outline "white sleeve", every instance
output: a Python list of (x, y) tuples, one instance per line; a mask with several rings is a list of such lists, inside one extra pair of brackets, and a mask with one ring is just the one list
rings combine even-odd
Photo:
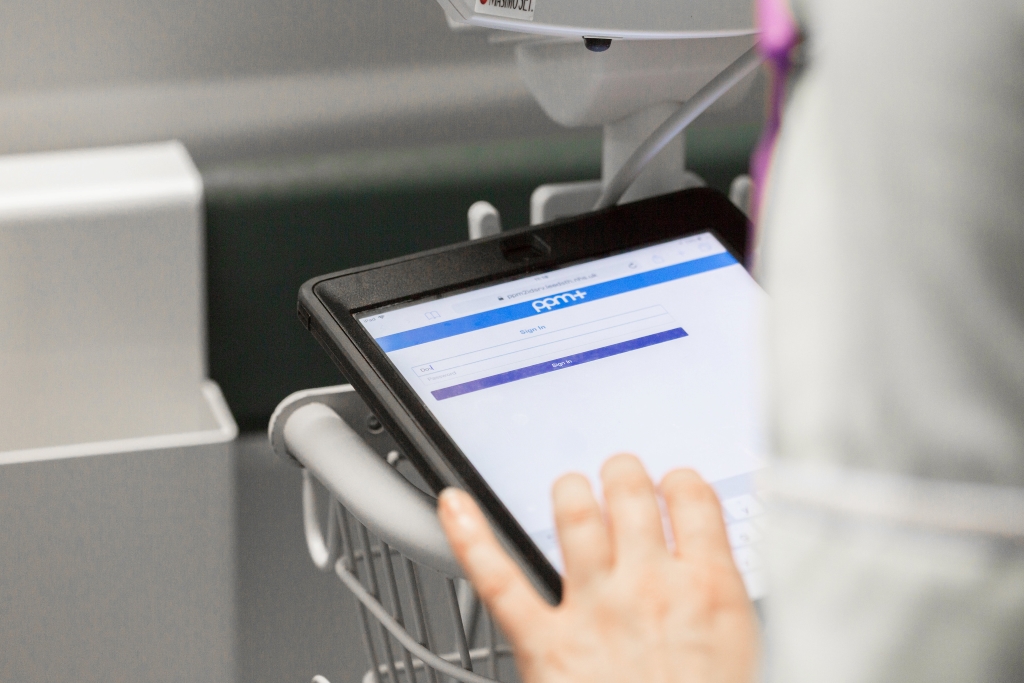
[(787, 683), (893, 681), (1024, 681), (1024, 6), (1018, 0), (954, 0), (942, 3), (900, 0), (807, 0), (798, 9), (809, 36), (807, 64), (791, 94), (772, 174), (765, 214), (764, 274), (774, 310), (769, 334), (770, 418), (777, 463), (770, 539), (769, 668), (771, 680)]

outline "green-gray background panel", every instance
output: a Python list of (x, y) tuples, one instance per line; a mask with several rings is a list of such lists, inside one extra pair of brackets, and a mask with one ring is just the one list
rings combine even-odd
[[(527, 224), (530, 193), (540, 184), (600, 177), (600, 137), (592, 134), (472, 145), (357, 152), (202, 169), (207, 195), (208, 332), (210, 376), (220, 384), (242, 430), (263, 429), (275, 405), (291, 391), (342, 382), (343, 378), (294, 316), (298, 286), (311, 277), (467, 239), (466, 209), (476, 200), (488, 200), (500, 210), (506, 228)], [(687, 166), (723, 192), (735, 176), (744, 172), (759, 130), (754, 126), (691, 130), (687, 136)]]

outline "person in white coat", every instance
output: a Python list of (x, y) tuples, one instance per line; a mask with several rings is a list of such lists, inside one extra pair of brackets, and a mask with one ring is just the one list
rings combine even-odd
[[(770, 387), (767, 409), (776, 456), (771, 475), (770, 579), (763, 648), (758, 641), (757, 622), (731, 560), (714, 492), (692, 472), (673, 472), (655, 489), (636, 458), (616, 455), (603, 469), (605, 509), (600, 508), (585, 479), (572, 474), (555, 484), (555, 510), (566, 563), (565, 598), (558, 608), (543, 603), (493, 538), (471, 499), (456, 490), (441, 495), (440, 514), (457, 555), (510, 640), (527, 683), (602, 681), (754, 681), (856, 683), (923, 681), (1024, 681), (1024, 5), (1018, 0), (795, 0), (791, 10), (805, 37), (762, 207), (761, 273), (773, 303), (767, 338)], [(670, 553), (661, 530), (657, 496), (664, 497), (677, 543)]]

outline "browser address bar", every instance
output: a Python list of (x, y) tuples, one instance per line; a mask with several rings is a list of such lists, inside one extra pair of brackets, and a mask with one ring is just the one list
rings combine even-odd
[(641, 332), (656, 328), (674, 327), (675, 323), (662, 306), (652, 306), (587, 322), (557, 327), (550, 325), (537, 324), (522, 332), (526, 337), (419, 365), (412, 368), (413, 373), (429, 386), (438, 386), (457, 380), (461, 381), (509, 366), (516, 366), (535, 359), (556, 357), (569, 350), (592, 346), (614, 339), (631, 337)]

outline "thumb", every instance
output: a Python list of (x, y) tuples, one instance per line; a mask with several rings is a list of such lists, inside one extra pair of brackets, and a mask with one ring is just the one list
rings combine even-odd
[(482, 600), (512, 643), (517, 643), (537, 619), (545, 617), (551, 609), (530, 583), (520, 568), (506, 552), (494, 535), (486, 519), (473, 499), (465, 492), (449, 487), (442, 492), (438, 500), (439, 518), (456, 557)]

